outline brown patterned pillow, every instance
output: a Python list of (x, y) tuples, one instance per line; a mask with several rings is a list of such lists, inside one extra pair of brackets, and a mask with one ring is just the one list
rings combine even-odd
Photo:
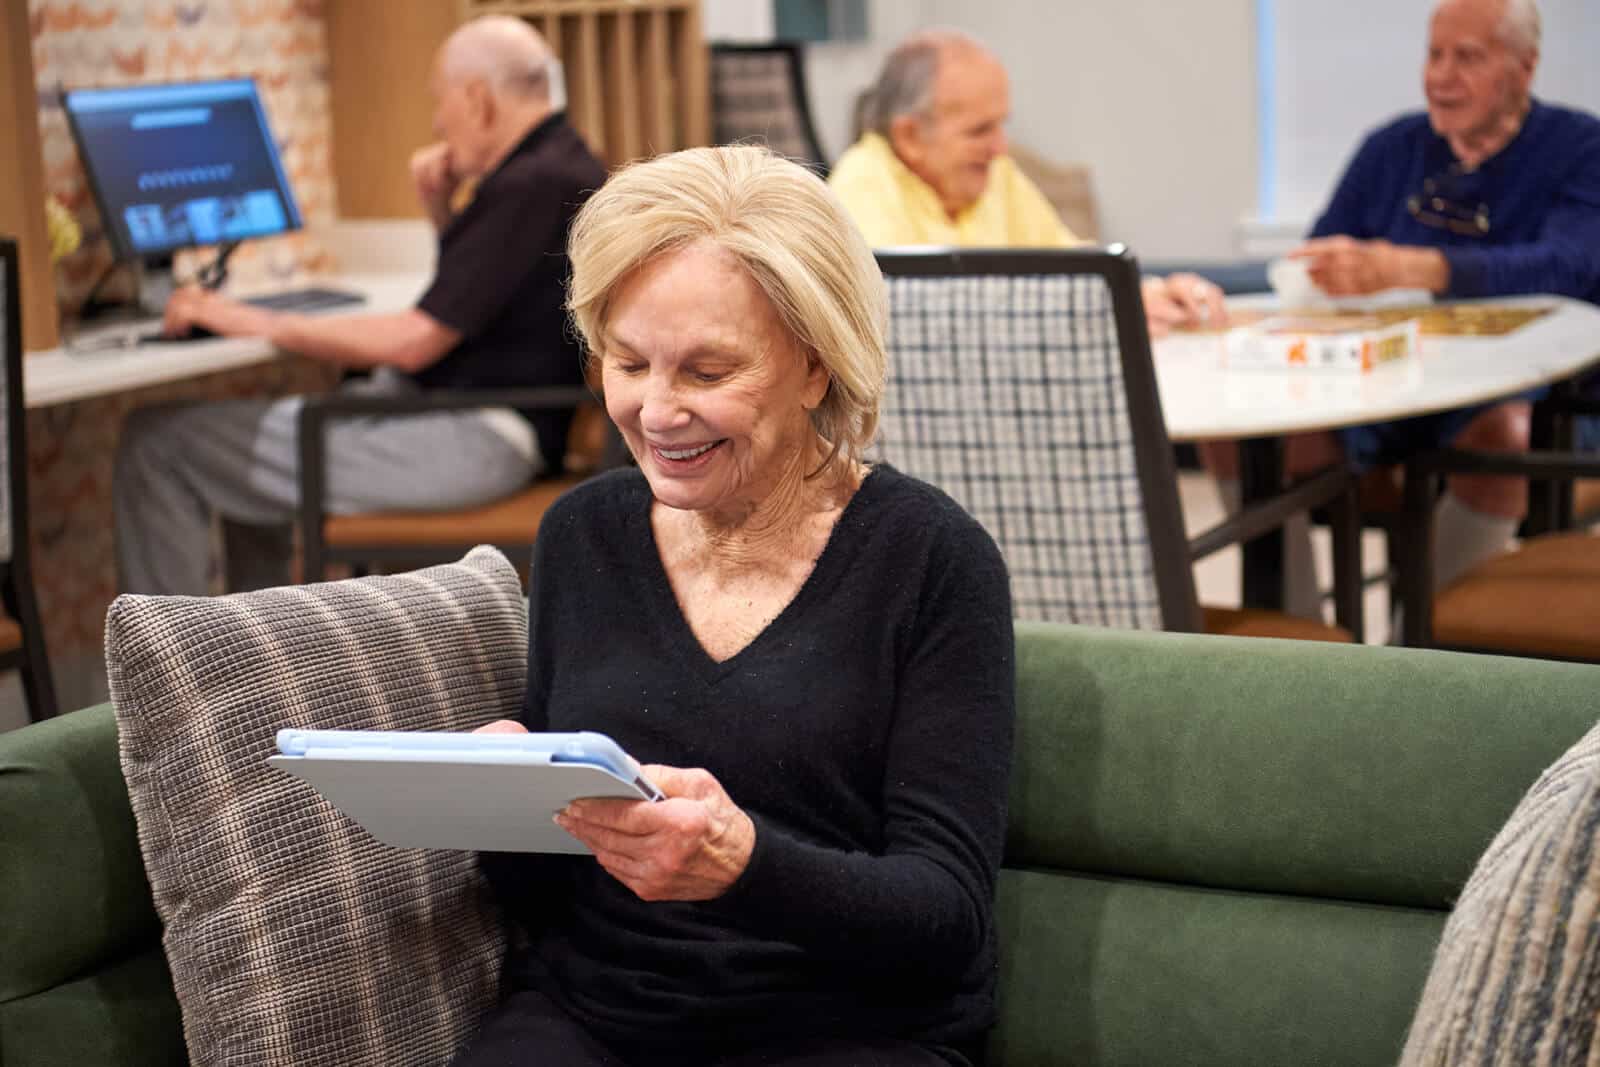
[(1595, 1040), (1600, 1014), (1600, 727), (1596, 727), (1542, 774), (1479, 861), (1447, 923), (1401, 1062), (1403, 1067), (1576, 1067), (1600, 1063), (1600, 1047)]
[(398, 850), (379, 844), (300, 781), (267, 765), (279, 727), (461, 730), (518, 713), (525, 679), (526, 609), (516, 572), (499, 552), (478, 547), (461, 562), (409, 574), (276, 589), (219, 598), (120, 596), (107, 619), (107, 656), (125, 774), (194, 1065), (294, 1064), (344, 1067), (443, 1064), (474, 1034), (481, 1014), (495, 999), (504, 943), (498, 915), (469, 853)]

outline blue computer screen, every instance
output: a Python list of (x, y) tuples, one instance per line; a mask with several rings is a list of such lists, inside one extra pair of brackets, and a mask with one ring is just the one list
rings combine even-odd
[(65, 108), (113, 248), (120, 259), (156, 258), (175, 249), (280, 233), (300, 227), (301, 221), (253, 81), (226, 81), (70, 91), (63, 95)]

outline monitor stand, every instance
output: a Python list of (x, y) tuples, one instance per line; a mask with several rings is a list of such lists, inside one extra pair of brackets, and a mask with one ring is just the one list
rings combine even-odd
[(168, 258), (162, 260), (137, 260), (131, 265), (135, 292), (133, 303), (138, 317), (159, 319), (163, 316), (168, 302), (176, 287), (172, 272), (172, 260)]

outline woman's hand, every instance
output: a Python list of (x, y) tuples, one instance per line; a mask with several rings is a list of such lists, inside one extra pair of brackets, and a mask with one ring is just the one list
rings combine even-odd
[(577, 799), (555, 817), (555, 822), (592, 850), (600, 865), (645, 901), (693, 901), (713, 899), (723, 894), (745, 870), (754, 847), (755, 829), (752, 820), (733, 803), (716, 779), (706, 770), (645, 765), (643, 775), (667, 795), (667, 800), (654, 802), (606, 798)]
[(514, 720), (501, 719), (490, 722), (471, 731), (475, 734), (482, 733), (525, 733), (529, 732), (523, 724)]

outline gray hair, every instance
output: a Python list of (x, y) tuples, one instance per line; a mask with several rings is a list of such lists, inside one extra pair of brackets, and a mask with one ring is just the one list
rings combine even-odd
[[(1541, 18), (1537, 0), (1500, 0), (1502, 10), (1496, 33), (1498, 39), (1520, 57), (1535, 54), (1539, 51), (1541, 38)], [(1463, 0), (1436, 0), (1434, 7), (1435, 11), (1453, 2), (1459, 3)]]
[(904, 115), (926, 116), (932, 109), (934, 86), (940, 61), (945, 53), (953, 49), (968, 49), (987, 54), (989, 49), (974, 37), (956, 29), (931, 29), (909, 37), (890, 52), (877, 79), (856, 104), (857, 133), (871, 131), (887, 137), (893, 120)]
[(542, 37), (523, 19), (506, 15), (486, 15), (465, 23), (448, 38), (441, 51), (441, 68), (446, 78), (452, 82), (468, 78), (483, 79), (494, 91), (527, 97), (549, 97), (551, 51)]
[(1539, 52), (1541, 37), (1541, 18), (1537, 0), (1506, 0), (1499, 29), (1501, 40), (1518, 53), (1524, 55)]

